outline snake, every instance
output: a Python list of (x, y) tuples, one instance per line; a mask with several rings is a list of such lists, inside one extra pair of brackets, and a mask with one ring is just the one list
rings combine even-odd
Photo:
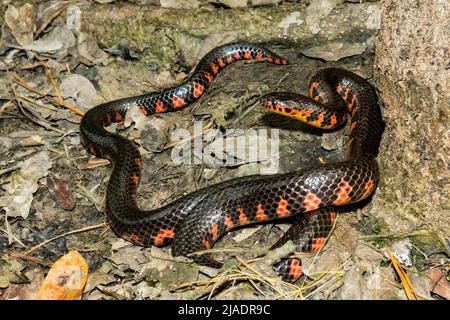
[[(136, 194), (141, 175), (142, 161), (137, 145), (125, 137), (105, 130), (110, 124), (124, 122), (127, 111), (133, 106), (139, 108), (145, 116), (177, 111), (190, 105), (203, 96), (221, 70), (236, 61), (245, 60), (264, 61), (278, 66), (288, 65), (287, 60), (261, 45), (242, 42), (235, 42), (216, 47), (206, 54), (183, 82), (175, 86), (158, 91), (111, 101), (96, 106), (87, 111), (80, 121), (80, 136), (83, 147), (91, 154), (112, 161), (112, 171), (106, 190), (104, 210), (111, 229), (120, 237), (139, 246), (163, 246), (171, 244), (172, 256), (187, 256), (196, 263), (220, 269), (223, 263), (215, 260), (210, 253), (195, 254), (199, 251), (211, 249), (216, 241), (229, 231), (241, 226), (291, 217), (295, 219), (291, 227), (271, 248), (279, 247), (289, 240), (295, 241), (296, 251), (318, 251), (324, 244), (336, 220), (335, 208), (362, 201), (373, 194), (379, 179), (379, 170), (376, 159), (382, 134), (382, 119), (376, 91), (365, 79), (347, 70), (332, 68), (320, 70), (311, 80), (308, 97), (298, 94), (283, 92), (268, 93), (261, 97), (260, 102), (267, 110), (302, 121), (307, 124), (324, 130), (338, 128), (351, 118), (346, 156), (342, 161), (314, 166), (282, 174), (245, 176), (211, 185), (180, 197), (170, 203), (152, 210), (142, 210), (137, 205)], [(301, 261), (295, 257), (278, 261), (272, 268), (286, 281), (295, 282), (302, 274)]]

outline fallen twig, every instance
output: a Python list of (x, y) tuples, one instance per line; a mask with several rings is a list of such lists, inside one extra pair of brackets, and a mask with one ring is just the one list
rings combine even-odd
[(7, 230), (1, 229), (0, 230), (1, 231), (9, 236), (10, 236), (18, 243), (23, 247), (28, 247), (20, 241), (20, 239), (15, 236), (11, 233), (10, 234)]
[(94, 225), (79, 229), (70, 231), (47, 240), (37, 245), (36, 245), (24, 252), (27, 255), (45, 245), (53, 241), (65, 236), (82, 232), (84, 232), (103, 227), (106, 227), (106, 223), (102, 223), (100, 224)]
[(19, 252), (12, 252), (8, 254), (9, 256), (27, 261), (41, 265), (47, 266), (49, 263), (40, 258), (32, 256), (27, 255)]
[(60, 91), (52, 75), (50, 70), (44, 60), (39, 63), (43, 66), (47, 76), (49, 80), (54, 88), (56, 96), (55, 102), (59, 105), (68, 109), (74, 112), (79, 115), (83, 116), (84, 112), (76, 108), (65, 103), (63, 99)]
[(211, 121), (204, 127), (203, 127), (201, 131), (195, 134), (194, 134), (190, 137), (189, 138), (174, 142), (164, 147), (162, 150), (163, 151), (170, 149), (176, 146), (181, 144), (192, 140), (198, 136), (203, 134), (206, 130), (210, 129), (213, 125), (213, 122)]
[(389, 249), (385, 249), (391, 261), (393, 266), (401, 280), (404, 290), (407, 296), (408, 300), (417, 300), (417, 297), (414, 289), (407, 275), (403, 270), (395, 257)]

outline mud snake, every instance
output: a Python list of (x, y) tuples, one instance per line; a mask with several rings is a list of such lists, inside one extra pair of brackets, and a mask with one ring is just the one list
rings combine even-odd
[[(287, 93), (271, 93), (262, 97), (261, 104), (273, 112), (296, 118), (312, 126), (328, 129), (340, 126), (346, 122), (347, 113), (351, 118), (347, 157), (342, 161), (299, 170), (291, 173), (263, 176), (247, 176), (227, 181), (198, 190), (162, 207), (149, 211), (138, 209), (136, 202), (136, 191), (140, 178), (142, 161), (138, 149), (133, 142), (121, 136), (106, 131), (104, 127), (114, 122), (122, 122), (129, 107), (136, 104), (145, 115), (177, 111), (200, 99), (221, 69), (236, 61), (256, 59), (279, 65), (288, 64), (287, 60), (261, 46), (248, 43), (232, 43), (215, 48), (202, 58), (186, 81), (177, 86), (157, 92), (117, 100), (99, 105), (89, 110), (81, 120), (80, 129), (82, 145), (90, 154), (110, 159), (113, 164), (113, 171), (107, 187), (105, 208), (108, 221), (117, 235), (140, 246), (161, 246), (171, 243), (173, 256), (186, 255), (209, 248), (225, 233), (236, 227), (256, 222), (267, 221), (295, 215), (296, 220), (292, 227), (273, 247), (279, 246), (291, 238), (296, 243), (298, 251), (317, 251), (324, 243), (333, 226), (336, 215), (333, 207), (358, 202), (370, 196), (376, 188), (379, 174), (376, 159), (382, 132), (382, 119), (375, 90), (366, 80), (351, 72), (339, 69), (325, 69), (318, 72), (310, 82), (310, 97)], [(286, 259), (276, 264), (274, 268), (286, 281), (295, 281), (303, 273), (298, 259)], [(196, 263), (217, 267), (222, 265), (207, 254), (192, 257)]]

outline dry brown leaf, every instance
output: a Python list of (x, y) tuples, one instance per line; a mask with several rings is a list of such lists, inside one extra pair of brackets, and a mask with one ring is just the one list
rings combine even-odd
[(72, 210), (75, 206), (75, 200), (72, 192), (69, 185), (64, 181), (60, 179), (54, 175), (50, 173), (47, 177), (47, 186), (49, 191), (52, 198), (58, 205), (60, 207), (65, 210)]
[(58, 1), (54, 2), (48, 2), (40, 4), (37, 9), (36, 26), (36, 35), (38, 35), (45, 30), (45, 29), (50, 23), (54, 19), (63, 12), (69, 3), (69, 1)]
[(450, 285), (439, 268), (433, 268), (435, 269), (428, 270), (426, 274), (431, 280), (430, 291), (448, 300), (450, 300)]
[(100, 65), (98, 64), (106, 65), (108, 61), (108, 54), (104, 51), (99, 48), (97, 43), (95, 39), (91, 35), (81, 32), (80, 32), (78, 36), (78, 48), (79, 60), (84, 64), (89, 66), (94, 65)]
[(38, 180), (48, 175), (48, 171), (52, 165), (51, 159), (46, 151), (41, 151), (27, 159), (20, 164), (20, 169), (17, 170), (6, 179), (3, 186), (2, 186), (5, 191), (3, 195), (0, 198), (0, 205), (6, 212), (9, 217), (17, 217), (21, 216), (23, 219), (27, 219), (29, 213), (34, 194), (39, 187)]
[(35, 10), (32, 4), (25, 4), (18, 9), (11, 5), (9, 5), (6, 11), (5, 16), (5, 22), (11, 31), (15, 39), (20, 46), (24, 46), (29, 44), (33, 41), (34, 23), (36, 15)]
[(61, 93), (63, 98), (66, 103), (74, 106), (81, 109), (81, 110), (86, 111), (99, 103), (99, 98), (96, 90), (94, 86), (90, 80), (85, 77), (81, 75), (75, 74), (71, 74), (64, 77), (63, 78), (59, 86)]
[(16, 284), (10, 284), (9, 287), (0, 293), (0, 300), (29, 300), (33, 299), (36, 295), (39, 289), (39, 287), (44, 279), (44, 273), (41, 267), (33, 266), (35, 267), (29, 267), (25, 270), (24, 274), (29, 281), (28, 283)]

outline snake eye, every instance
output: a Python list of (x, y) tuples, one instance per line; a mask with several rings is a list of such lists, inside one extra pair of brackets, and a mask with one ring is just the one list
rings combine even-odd
[(276, 107), (278, 103), (277, 99), (276, 99), (272, 96), (268, 95), (261, 97), (261, 103), (265, 108), (269, 108), (272, 109)]

